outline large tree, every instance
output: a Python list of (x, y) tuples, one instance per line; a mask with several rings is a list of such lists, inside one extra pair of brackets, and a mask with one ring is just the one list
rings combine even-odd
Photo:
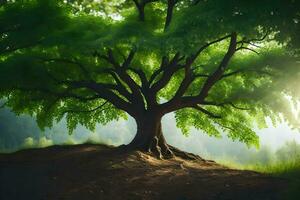
[(191, 126), (217, 138), (223, 130), (230, 138), (239, 140), (249, 145), (258, 146), (258, 138), (254, 131), (255, 127), (266, 127), (266, 117), (271, 118), (273, 122), (287, 121), (294, 128), (300, 127), (297, 118), (291, 109), (291, 101), (286, 97), (291, 96), (294, 103), (298, 101), (300, 93), (297, 81), (300, 77), (299, 55), (300, 11), (300, 2), (295, 0), (242, 0), (132, 0), (114, 1), (70, 0), (66, 1), (44, 0), (23, 0), (21, 1), (3, 1), (0, 6), (0, 97), (5, 99), (5, 106), (9, 107), (16, 113), (27, 113), (35, 116), (40, 127), (51, 127), (53, 123), (66, 118), (70, 133), (75, 129), (77, 124), (81, 124), (92, 130), (98, 122), (102, 124), (130, 115), (136, 120), (137, 132), (131, 143), (127, 145), (127, 149), (137, 149), (154, 152), (159, 156), (168, 157), (180, 152), (176, 149), (167, 145), (162, 132), (161, 118), (168, 113), (175, 112), (177, 125), (186, 135)]

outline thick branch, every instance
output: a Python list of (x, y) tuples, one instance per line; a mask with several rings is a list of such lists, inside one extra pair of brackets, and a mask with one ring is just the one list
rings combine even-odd
[(168, 30), (167, 29), (171, 22), (173, 14), (173, 11), (176, 4), (179, 0), (168, 0), (167, 3), (168, 4), (167, 7), (167, 14), (165, 24), (164, 30)]
[(159, 69), (155, 71), (154, 72), (151, 76), (149, 80), (149, 84), (151, 85), (156, 78), (164, 69), (167, 65), (168, 65), (169, 61), (168, 57), (164, 56), (163, 55)]
[(195, 78), (192, 73), (191, 64), (192, 66), (193, 61), (190, 57), (189, 59), (186, 59), (186, 63), (184, 67), (185, 71), (185, 75), (181, 83), (172, 100), (175, 101), (179, 100), (179, 98), (183, 96), (186, 91)]
[(99, 57), (104, 59), (108, 62), (114, 67), (114, 71), (121, 79), (124, 83), (126, 83), (132, 92), (133, 96), (131, 99), (133, 102), (142, 107), (144, 107), (144, 102), (142, 94), (141, 94), (139, 85), (130, 77), (126, 71), (129, 67), (133, 59), (135, 54), (135, 50), (131, 50), (128, 56), (121, 65), (119, 64), (115, 58), (111, 49), (109, 49), (106, 56), (96, 55), (99, 56)]
[(134, 97), (135, 96), (131, 94), (126, 88), (121, 81), (117, 74), (112, 70), (111, 70), (109, 74), (112, 76), (117, 84), (115, 87), (116, 87), (117, 92), (118, 92), (122, 95), (129, 101), (133, 102)]
[(151, 88), (152, 92), (156, 93), (164, 87), (165, 87), (172, 77), (176, 71), (184, 67), (178, 63), (185, 57), (180, 57), (180, 54), (178, 53), (176, 53), (173, 58), (167, 65), (168, 66), (162, 66), (162, 70), (163, 74), (161, 78), (151, 86)]
[[(127, 100), (132, 102), (132, 101), (134, 98), (134, 96), (130, 93), (128, 91), (125, 87), (121, 82), (116, 73), (111, 69), (107, 69), (100, 72), (109, 74), (113, 77), (117, 84), (101, 83), (96, 83), (100, 86), (109, 90), (115, 91), (127, 99)], [(71, 90), (79, 88), (84, 84), (95, 83), (95, 81), (91, 80), (76, 81), (62, 80), (57, 79), (57, 78), (50, 73), (48, 73), (48, 76), (58, 84), (64, 85), (69, 87), (68, 90)]]
[[(185, 70), (185, 76), (179, 87), (179, 88), (176, 92), (174, 98), (170, 101), (172, 105), (174, 103), (185, 93), (189, 86), (193, 81), (193, 80), (197, 77), (193, 76), (191, 66), (195, 61), (200, 54), (207, 48), (212, 45), (228, 38), (232, 36), (231, 35), (227, 35), (223, 37), (208, 43), (207, 43), (199, 48), (196, 52), (196, 53), (191, 55), (190, 57), (186, 59), (186, 62), (184, 66), (183, 66)], [(171, 71), (168, 73), (164, 73), (165, 77), (163, 76), (161, 80), (163, 86), (170, 80), (172, 76), (177, 70), (181, 68), (180, 64), (178, 69), (175, 68), (175, 71)]]
[[(132, 105), (121, 98), (113, 92), (110, 90), (104, 85), (98, 83), (85, 81), (73, 81), (71, 86), (69, 84), (69, 88), (62, 92), (58, 92), (52, 91), (47, 88), (37, 87), (34, 88), (18, 87), (14, 89), (24, 91), (40, 92), (48, 94), (55, 97), (64, 98), (73, 98), (81, 101), (85, 101), (97, 99), (103, 99), (108, 101), (113, 104), (117, 108), (125, 111), (132, 115), (135, 114)], [(71, 92), (72, 89), (80, 89), (78, 88), (83, 88), (88, 89), (96, 93), (96, 95), (90, 97), (82, 96), (78, 94), (72, 93)]]
[(149, 3), (156, 2), (157, 0), (133, 0), (134, 3), (139, 13), (139, 20), (141, 21), (145, 21), (145, 6)]
[(98, 83), (93, 82), (77, 81), (79, 82), (74, 82), (73, 85), (74, 86), (78, 88), (84, 88), (89, 89), (97, 93), (101, 98), (106, 100), (110, 102), (116, 107), (122, 110), (124, 110), (130, 114), (132, 114), (132, 105), (121, 98), (113, 92), (106, 87), (105, 85)]
[(206, 48), (212, 44), (216, 43), (225, 39), (229, 37), (231, 38), (229, 47), (228, 48), (227, 52), (223, 58), (223, 59), (216, 70), (210, 75), (207, 78), (204, 84), (203, 85), (201, 90), (197, 96), (182, 97), (178, 100), (179, 96), (184, 94), (185, 93), (184, 89), (186, 90), (188, 86), (185, 84), (190, 82), (189, 81), (185, 81), (186, 77), (182, 83), (185, 86), (179, 87), (180, 91), (177, 91), (177, 93), (176, 98), (171, 99), (170, 101), (166, 103), (161, 105), (164, 112), (172, 112), (172, 111), (186, 107), (191, 107), (198, 104), (201, 104), (207, 96), (209, 91), (213, 87), (216, 82), (220, 80), (226, 69), (232, 56), (233, 56), (236, 50), (236, 44), (237, 34), (233, 32), (230, 36), (226, 36), (212, 42), (208, 43), (200, 48), (199, 49), (196, 54), (192, 55), (190, 58), (190, 62), (193, 63), (194, 61), (201, 52)]
[[(113, 89), (115, 90), (127, 99), (128, 101), (133, 102), (135, 98), (133, 94), (128, 91), (126, 87), (122, 82), (123, 81), (119, 76), (117, 73), (115, 68), (107, 68), (96, 71), (99, 74), (107, 74), (111, 76), (114, 80), (116, 84)], [(95, 52), (94, 55), (95, 56), (104, 59), (110, 63), (112, 64), (109, 60), (107, 56), (103, 56), (98, 53), (99, 52)], [(115, 64), (119, 67), (120, 67), (116, 62)]]
[(228, 50), (220, 64), (213, 74), (211, 74), (209, 78), (208, 77), (202, 88), (197, 98), (202, 102), (207, 96), (209, 91), (213, 86), (222, 76), (229, 63), (231, 58), (234, 54), (236, 50), (236, 44), (237, 34), (235, 33), (234, 32), (231, 36), (231, 38)]
[(142, 93), (145, 98), (145, 99), (147, 103), (147, 108), (153, 108), (156, 104), (157, 106), (156, 95), (150, 88), (150, 83), (147, 78), (145, 73), (141, 70), (134, 69), (130, 69), (135, 73), (138, 74), (139, 78), (140, 77), (142, 83), (141, 88)]
[(128, 56), (127, 57), (124, 61), (122, 65), (122, 67), (127, 69), (131, 63), (134, 57), (136, 50), (134, 49), (130, 51)]
[(192, 76), (195, 78), (207, 78), (210, 76), (206, 74), (196, 74)]
[[(191, 66), (195, 61), (197, 58), (201, 53), (203, 51), (210, 46), (223, 40), (229, 37), (228, 35), (223, 37), (208, 43), (199, 48), (197, 52), (189, 57), (190, 58), (186, 59), (186, 63), (184, 67), (185, 69), (185, 76), (179, 87), (179, 88), (176, 92), (175, 96), (174, 97), (171, 101), (177, 101), (180, 97), (184, 95), (189, 86), (193, 81), (196, 77), (200, 77), (201, 76), (199, 75), (193, 76)], [(205, 75), (201, 75), (202, 76), (206, 77)], [(208, 77), (209, 79), (209, 76)]]
[(194, 0), (193, 3), (193, 5), (196, 5), (203, 1), (204, 0)]
[(140, 79), (142, 84), (141, 86), (143, 90), (144, 89), (149, 88), (150, 85), (148, 80), (147, 79), (146, 75), (142, 70), (133, 68), (127, 68), (139, 76)]

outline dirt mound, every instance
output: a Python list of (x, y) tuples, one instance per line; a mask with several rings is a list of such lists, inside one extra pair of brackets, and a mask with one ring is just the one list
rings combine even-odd
[(40, 149), (24, 150), (10, 155), (0, 155), (0, 199), (10, 200), (21, 199), (33, 200), (37, 199), (46, 200), (50, 199), (79, 200), (120, 200), (154, 200), (158, 199), (171, 200), (212, 200), (249, 199), (254, 200), (281, 199), (280, 195), (286, 186), (286, 181), (254, 172), (230, 169), (210, 161), (198, 160), (194, 161), (175, 158), (168, 160), (160, 160), (150, 155), (139, 152), (122, 152), (114, 148), (98, 145), (85, 145), (72, 146), (56, 146)]

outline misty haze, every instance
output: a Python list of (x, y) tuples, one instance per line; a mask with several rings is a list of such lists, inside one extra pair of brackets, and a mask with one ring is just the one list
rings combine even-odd
[[(238, 141), (233, 141), (224, 134), (219, 138), (211, 137), (200, 131), (194, 129), (185, 137), (177, 127), (173, 114), (169, 114), (163, 118), (163, 129), (166, 134), (166, 138), (169, 143), (183, 150), (197, 154), (207, 159), (217, 160), (221, 162), (246, 165), (267, 164), (280, 160), (285, 161), (294, 156), (295, 158), (300, 156), (300, 134), (296, 131), (291, 130), (288, 125), (283, 123), (273, 127), (271, 121), (268, 121), (270, 128), (258, 130), (258, 134), (260, 137), (260, 148), (250, 147)], [(52, 128), (41, 131), (32, 117), (26, 115), (16, 116), (7, 109), (3, 109), (0, 113), (0, 118), (1, 138), (0, 149), (2, 153), (7, 153), (16, 151), (21, 149), (32, 148), (39, 148), (54, 145), (70, 145), (86, 143), (103, 144), (118, 146), (122, 144), (128, 144), (132, 139), (136, 131), (136, 125), (133, 119), (114, 121), (104, 126), (98, 125), (95, 131), (90, 131), (79, 125), (72, 135), (68, 134), (65, 120), (57, 124)]]
[(230, 200), (296, 200), (300, 199), (300, 21), (300, 1), (294, 0), (68, 0), (0, 0), (0, 200), (51, 200), (55, 199), (78, 200)]

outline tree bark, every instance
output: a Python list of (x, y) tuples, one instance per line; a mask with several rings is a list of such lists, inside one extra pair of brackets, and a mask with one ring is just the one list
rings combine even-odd
[(131, 142), (127, 147), (131, 149), (134, 149), (149, 152), (155, 154), (157, 157), (162, 158), (170, 158), (174, 156), (172, 151), (170, 149), (163, 135), (161, 121), (161, 116), (155, 113), (146, 113), (141, 117), (134, 119), (136, 120), (137, 128), (137, 132), (134, 138)]
[(161, 120), (162, 116), (156, 113), (150, 112), (146, 112), (141, 116), (135, 118), (137, 125), (137, 132), (133, 140), (126, 147), (127, 150), (138, 150), (154, 154), (157, 157), (161, 159), (167, 159), (172, 158), (176, 156), (184, 159), (195, 160), (199, 160), (204, 161), (200, 156), (190, 153), (182, 151), (172, 146), (168, 145), (165, 139), (162, 131), (162, 127)]

